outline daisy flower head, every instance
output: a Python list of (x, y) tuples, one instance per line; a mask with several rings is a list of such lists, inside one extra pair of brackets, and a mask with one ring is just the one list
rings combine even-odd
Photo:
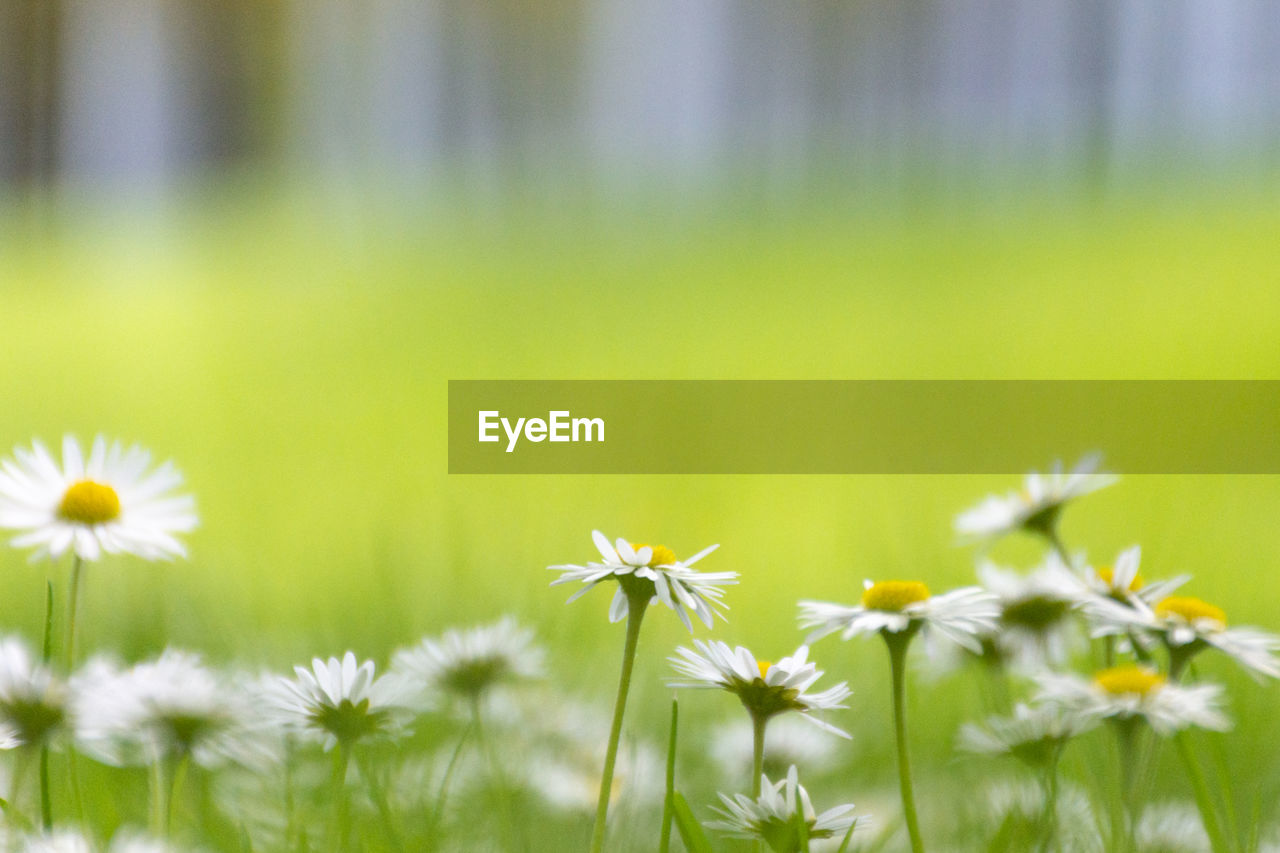
[(544, 674), (545, 651), (534, 643), (534, 631), (519, 625), (511, 616), (505, 616), (496, 623), (464, 630), (450, 629), (438, 638), (425, 638), (411, 648), (399, 650), (393, 657), (393, 670), (403, 675), (407, 683), (419, 686), (428, 702), (441, 695), (472, 702), (476, 701), (496, 687), (540, 678)]
[(844, 681), (821, 692), (809, 693), (809, 689), (824, 673), (807, 660), (808, 646), (800, 646), (793, 655), (773, 663), (757, 659), (746, 647), (731, 648), (723, 642), (694, 640), (696, 650), (683, 647), (677, 648), (678, 657), (670, 658), (676, 670), (688, 679), (669, 683), (671, 687), (720, 688), (736, 695), (753, 719), (762, 720), (790, 711), (798, 712), (815, 725), (847, 739), (849, 734), (822, 721), (809, 713), (848, 707), (841, 703), (852, 693)]
[[(1255, 676), (1265, 675), (1280, 679), (1280, 661), (1276, 661), (1276, 652), (1280, 650), (1280, 637), (1255, 628), (1230, 628), (1226, 622), (1226, 612), (1220, 607), (1191, 596), (1171, 596), (1160, 599), (1153, 607), (1139, 607), (1135, 619), (1138, 627), (1157, 635), (1169, 650), (1171, 674), (1177, 679), (1189, 659), (1207, 648), (1216, 648)], [(1100, 624), (1100, 633), (1114, 633), (1126, 627), (1120, 619)]]
[(691, 632), (690, 611), (709, 627), (713, 625), (713, 614), (722, 615), (727, 606), (720, 601), (724, 586), (737, 583), (738, 572), (701, 572), (690, 567), (720, 547), (714, 544), (681, 561), (670, 548), (662, 545), (635, 544), (620, 538), (613, 544), (598, 530), (592, 532), (593, 541), (601, 557), (601, 562), (589, 562), (585, 565), (567, 564), (547, 567), (562, 574), (551, 585), (577, 582), (584, 585), (568, 599), (573, 601), (604, 580), (616, 580), (618, 585), (608, 613), (611, 622), (620, 621), (629, 614), (632, 599), (645, 605), (658, 600), (674, 611)]
[(1054, 704), (1029, 705), (1019, 702), (1010, 716), (993, 716), (986, 719), (982, 725), (967, 723), (961, 728), (958, 747), (963, 751), (978, 754), (1011, 756), (1034, 768), (1049, 768), (1055, 762), (1063, 747), (1073, 737), (1096, 726), (1097, 719)]
[(1134, 544), (1120, 553), (1112, 565), (1099, 567), (1086, 566), (1084, 570), (1084, 582), (1089, 592), (1122, 604), (1137, 606), (1141, 604), (1153, 605), (1190, 580), (1190, 575), (1184, 574), (1160, 581), (1147, 581), (1140, 571), (1141, 547)]
[(985, 561), (977, 570), (981, 585), (994, 596), (999, 610), (998, 629), (991, 639), (1000, 659), (1023, 671), (1041, 669), (1047, 664), (1057, 665), (1066, 661), (1079, 631), (1073, 615), (1084, 599), (1079, 580), (1055, 554), (1050, 554), (1043, 565), (1026, 575)]
[(0, 739), (13, 746), (45, 744), (66, 722), (69, 714), (66, 687), (48, 668), (35, 660), (25, 643), (17, 637), (7, 637), (0, 641)]
[(229, 761), (251, 766), (260, 765), (270, 757), (265, 724), (256, 723), (249, 697), (228, 678), (206, 666), (197, 654), (168, 648), (158, 658), (121, 670), (105, 659), (92, 660), (73, 681), (78, 739), (84, 750), (105, 763), (117, 765), (149, 764), (167, 756), (190, 757), (198, 766), (217, 767)]
[(837, 631), (847, 640), (855, 636), (879, 633), (887, 637), (898, 634), (910, 636), (922, 629), (938, 633), (978, 654), (982, 652), (980, 637), (996, 631), (1000, 613), (995, 597), (978, 587), (964, 587), (934, 596), (923, 582), (895, 580), (876, 581), (866, 580), (860, 603), (856, 606), (814, 601), (799, 601), (801, 629), (813, 629), (806, 641), (811, 642)]
[(868, 817), (854, 815), (854, 804), (844, 804), (816, 814), (807, 790), (799, 783), (796, 767), (792, 764), (785, 779), (774, 783), (762, 776), (761, 794), (755, 798), (740, 794), (730, 796), (718, 794), (725, 808), (715, 808), (721, 819), (707, 823), (708, 827), (722, 832), (726, 837), (763, 841), (776, 853), (795, 853), (801, 849), (801, 813), (809, 839), (840, 838), (856, 825), (860, 828), (866, 825)]
[(1085, 716), (1122, 722), (1144, 720), (1159, 734), (1167, 735), (1192, 726), (1223, 731), (1231, 726), (1221, 709), (1222, 688), (1215, 684), (1202, 684), (1186, 687), (1173, 683), (1152, 669), (1135, 665), (1122, 665), (1097, 672), (1091, 680), (1072, 674), (1044, 673), (1036, 676), (1039, 689), (1035, 701), (1056, 706)]
[(394, 673), (375, 676), (375, 663), (370, 659), (359, 664), (353, 652), (349, 651), (341, 658), (313, 659), (311, 669), (296, 665), (294, 678), (278, 678), (274, 695), (274, 703), (283, 723), (293, 732), (322, 739), (326, 751), (340, 743), (345, 747), (367, 738), (397, 735), (415, 711), (410, 689), (402, 677)]
[(86, 456), (76, 438), (67, 435), (63, 441), (61, 466), (39, 440), (29, 448), (17, 447), (12, 458), (0, 460), (0, 527), (23, 531), (10, 541), (15, 547), (36, 549), (32, 556), (56, 558), (69, 551), (85, 561), (98, 560), (103, 554), (128, 553), (150, 560), (171, 559), (187, 553), (175, 534), (191, 532), (197, 525), (193, 497), (173, 494), (183, 479), (169, 461), (149, 471), (151, 454), (136, 444), (129, 447), (96, 436)]
[(1054, 538), (1058, 519), (1065, 505), (1076, 498), (1108, 486), (1118, 479), (1113, 475), (1099, 473), (1101, 455), (1091, 454), (1082, 458), (1070, 472), (1064, 473), (1060, 462), (1056, 462), (1046, 475), (1032, 472), (1027, 475), (1022, 489), (1005, 495), (990, 495), (976, 506), (960, 514), (955, 521), (955, 530), (964, 536), (975, 539), (994, 539), (1021, 528)]

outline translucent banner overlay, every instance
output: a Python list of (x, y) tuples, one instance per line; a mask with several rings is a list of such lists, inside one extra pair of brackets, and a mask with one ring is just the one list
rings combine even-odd
[(1062, 460), (1069, 465), (1086, 452), (1103, 451), (1107, 469), (1118, 473), (1280, 474), (1280, 381), (490, 381), (449, 381), (449, 473), (456, 474), (915, 474), (1019, 473)]

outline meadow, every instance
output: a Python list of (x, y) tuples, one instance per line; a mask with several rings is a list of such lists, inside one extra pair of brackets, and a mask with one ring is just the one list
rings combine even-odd
[[(604, 740), (593, 714), (608, 717), (623, 631), (606, 620), (609, 592), (597, 590), (569, 606), (546, 565), (594, 559), (590, 531), (668, 545), (681, 556), (719, 542), (704, 568), (742, 574), (726, 594), (729, 620), (694, 632), (780, 658), (799, 645), (798, 598), (856, 602), (864, 577), (917, 577), (939, 590), (974, 582), (974, 548), (958, 545), (952, 519), (987, 493), (1017, 487), (1017, 475), (857, 477), (450, 477), (445, 470), (445, 380), (469, 378), (1280, 378), (1279, 206), (1248, 189), (1151, 194), (1102, 206), (1025, 196), (969, 217), (940, 205), (882, 216), (873, 204), (814, 202), (775, 209), (708, 201), (671, 209), (643, 199), (627, 209), (530, 197), (498, 212), (417, 203), (386, 190), (359, 204), (331, 204), (302, 188), (267, 194), (248, 186), (204, 192), (166, 212), (121, 213), (94, 199), (62, 211), (36, 235), (17, 208), (3, 216), (0, 331), (0, 455), (36, 437), (55, 445), (64, 433), (139, 441), (181, 469), (201, 517), (186, 560), (163, 564), (112, 556), (90, 566), (80, 610), (79, 647), (140, 661), (170, 646), (201, 652), (209, 662), (277, 671), (351, 649), (385, 667), (392, 652), (443, 631), (514, 615), (547, 649), (547, 678), (537, 694), (584, 710), (583, 737)], [(1189, 590), (1224, 607), (1233, 623), (1279, 630), (1280, 481), (1270, 476), (1140, 476), (1084, 499), (1063, 518), (1062, 539), (1100, 561), (1140, 542), (1147, 577), (1193, 573)], [(981, 685), (966, 676), (929, 677), (915, 658), (908, 708), (921, 818), (931, 850), (999, 849), (1000, 820), (983, 812), (984, 784), (1020, 777), (1016, 765), (958, 754), (957, 730), (987, 710)], [(848, 680), (850, 709), (828, 716), (854, 737), (830, 742), (838, 760), (803, 780), (821, 808), (849, 801), (875, 820), (850, 849), (907, 849), (899, 824), (887, 660), (878, 643), (825, 640), (812, 649), (826, 684)], [(548, 804), (512, 765), (496, 783), (482, 761), (454, 796), (442, 850), (586, 850), (594, 802)], [(1276, 688), (1206, 655), (1198, 674), (1227, 684), (1232, 732), (1197, 735), (1244, 827), (1280, 827), (1280, 738), (1276, 734)], [(666, 658), (691, 638), (669, 611), (654, 606), (643, 629), (625, 728), (631, 743), (658, 756), (657, 798), (621, 793), (607, 850), (655, 850), (673, 670)], [(730, 696), (683, 690), (677, 786), (703, 819), (718, 792), (745, 791), (709, 757), (711, 738), (742, 711)], [(62, 612), (69, 561), (31, 563), (19, 549), (0, 551), (1, 629), (39, 643), (47, 578)], [(100, 831), (147, 823), (147, 772), (83, 764), (85, 810)], [(194, 768), (176, 812), (177, 837), (214, 849), (249, 850), (243, 823), (217, 805), (228, 794)], [(1062, 773), (1079, 782), (1110, 772), (1114, 757), (1099, 731), (1067, 747)], [(1158, 755), (1150, 802), (1192, 802), (1172, 749)], [(462, 734), (456, 720), (425, 715), (412, 742), (434, 756)], [(1032, 536), (1011, 536), (990, 553), (998, 562), (1029, 568), (1044, 549)], [(373, 803), (358, 801), (354, 818), (363, 850), (388, 849)], [(441, 771), (430, 765), (396, 783), (431, 793)], [(56, 790), (54, 812), (70, 811), (66, 791)]]

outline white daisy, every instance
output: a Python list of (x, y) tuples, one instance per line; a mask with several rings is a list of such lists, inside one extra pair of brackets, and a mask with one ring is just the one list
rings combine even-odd
[(1026, 575), (985, 561), (978, 569), (979, 579), (983, 587), (995, 596), (999, 610), (998, 629), (992, 638), (1001, 660), (1022, 671), (1036, 670), (1048, 665), (1060, 665), (1066, 661), (1078, 637), (1078, 625), (1072, 616), (1084, 599), (1079, 580), (1055, 554), (1050, 554), (1043, 565)]
[(619, 583), (609, 611), (610, 622), (616, 622), (628, 616), (630, 595), (648, 601), (660, 601), (675, 612), (691, 632), (693, 628), (688, 614), (691, 610), (710, 628), (713, 623), (713, 613), (728, 609), (721, 601), (724, 585), (736, 584), (737, 572), (700, 572), (690, 567), (716, 549), (719, 545), (713, 545), (683, 560), (677, 559), (673, 551), (665, 546), (633, 544), (620, 538), (613, 544), (598, 529), (591, 534), (603, 561), (583, 565), (555, 565), (547, 568), (563, 573), (551, 585), (579, 582), (585, 585), (568, 599), (573, 601), (602, 581), (613, 579)]
[(185, 556), (185, 548), (175, 535), (193, 530), (197, 522), (192, 497), (171, 494), (183, 481), (170, 462), (148, 472), (150, 453), (135, 444), (126, 449), (117, 441), (109, 445), (102, 436), (96, 437), (86, 460), (78, 441), (69, 435), (63, 439), (62, 466), (58, 465), (43, 444), (36, 440), (30, 449), (16, 448), (12, 459), (0, 460), (0, 527), (25, 531), (11, 540), (15, 547), (35, 547), (34, 556), (56, 558), (71, 549), (82, 560), (94, 561), (104, 553), (128, 553), (152, 560)]
[(1025, 529), (1048, 535), (1053, 533), (1062, 508), (1073, 499), (1108, 486), (1118, 479), (1113, 475), (1097, 473), (1102, 458), (1095, 453), (1081, 459), (1071, 472), (1064, 474), (1060, 462), (1055, 462), (1049, 473), (1044, 476), (1032, 471), (1025, 477), (1023, 490), (1002, 495), (990, 495), (977, 506), (960, 514), (955, 520), (955, 528), (959, 533), (976, 538), (994, 538), (1019, 529)]
[[(769, 724), (769, 749), (765, 756), (766, 772), (775, 767), (780, 775), (792, 764), (803, 766), (811, 773), (821, 773), (834, 769), (846, 756), (836, 749), (828, 736), (794, 716), (782, 716)], [(725, 776), (737, 778), (751, 773), (754, 757), (752, 724), (748, 719), (737, 717), (731, 722), (716, 727), (711, 741), (710, 754)]]
[(23, 853), (93, 853), (93, 846), (80, 833), (67, 830), (63, 830), (52, 834), (37, 836), (27, 839), (21, 849)]
[(981, 725), (968, 723), (961, 728), (958, 747), (967, 752), (992, 755), (1009, 755), (1033, 767), (1044, 768), (1052, 765), (1067, 742), (1072, 738), (1096, 725), (1097, 718), (1072, 711), (1055, 704), (1029, 705), (1020, 702), (1015, 707), (1011, 716), (991, 716)]
[(105, 659), (92, 660), (73, 680), (78, 741), (84, 750), (105, 763), (119, 765), (151, 764), (166, 756), (188, 756), (200, 766), (215, 767), (229, 760), (255, 767), (272, 757), (264, 719), (254, 714), (250, 699), (229, 680), (205, 666), (198, 655), (169, 648), (154, 660), (121, 670)]
[(1191, 575), (1183, 574), (1164, 580), (1147, 582), (1140, 572), (1141, 546), (1133, 545), (1120, 553), (1111, 566), (1098, 567), (1086, 566), (1084, 570), (1084, 582), (1089, 591), (1096, 595), (1121, 603), (1130, 604), (1136, 599), (1150, 606), (1169, 595), (1176, 589), (1190, 580)]
[(809, 712), (846, 708), (842, 703), (852, 692), (844, 681), (819, 693), (806, 692), (824, 673), (807, 660), (808, 646), (800, 646), (793, 655), (772, 663), (758, 659), (745, 647), (739, 646), (733, 649), (723, 642), (694, 640), (697, 651), (684, 647), (677, 648), (678, 657), (670, 658), (676, 670), (691, 680), (671, 682), (671, 687), (720, 688), (736, 695), (754, 719), (764, 720), (794, 710), (819, 727), (848, 739), (849, 734), (820, 720)]
[(369, 659), (359, 664), (353, 652), (349, 651), (342, 658), (314, 659), (310, 670), (297, 665), (294, 678), (278, 678), (271, 698), (284, 723), (295, 732), (321, 738), (327, 751), (340, 742), (346, 746), (368, 737), (397, 734), (403, 723), (415, 713), (409, 689), (402, 677), (392, 674), (375, 677), (375, 663)]
[(1144, 808), (1135, 831), (1135, 839), (1139, 853), (1210, 853), (1212, 846), (1196, 807), (1190, 804), (1172, 802), (1152, 805)]
[(865, 827), (869, 819), (865, 816), (854, 816), (854, 804), (844, 804), (816, 814), (807, 791), (798, 781), (798, 775), (794, 765), (789, 768), (786, 779), (773, 784), (766, 776), (762, 777), (761, 794), (755, 799), (742, 794), (731, 796), (718, 794), (725, 807), (713, 809), (723, 818), (706, 824), (710, 828), (720, 831), (727, 837), (763, 841), (778, 853), (795, 853), (800, 849), (800, 830), (799, 813), (803, 813), (808, 839), (841, 838), (852, 826)]
[(1048, 802), (1043, 785), (1026, 782), (1003, 781), (985, 786), (976, 800), (985, 814), (985, 825), (997, 827), (1020, 827), (1022, 831), (1014, 837), (1042, 838), (1047, 820), (1051, 821), (1055, 831), (1051, 849), (1056, 853), (1107, 853), (1103, 841), (1096, 832), (1097, 820), (1088, 792), (1067, 780), (1061, 780), (1054, 815), (1046, 814)]
[(1149, 606), (1141, 600), (1132, 602), (1132, 607), (1094, 613), (1095, 635), (1102, 636), (1131, 633), (1135, 630), (1149, 632), (1163, 642), (1169, 650), (1171, 659), (1170, 669), (1175, 678), (1180, 676), (1182, 668), (1190, 658), (1205, 648), (1215, 648), (1238, 662), (1252, 674), (1280, 678), (1280, 662), (1275, 655), (1280, 649), (1280, 636), (1251, 627), (1228, 628), (1225, 610), (1198, 598), (1187, 596), (1169, 596)]
[(1216, 730), (1227, 730), (1231, 725), (1221, 710), (1222, 688), (1215, 684), (1202, 684), (1186, 687), (1172, 683), (1151, 669), (1131, 664), (1099, 671), (1091, 680), (1072, 674), (1042, 673), (1035, 678), (1040, 688), (1035, 701), (1056, 705), (1073, 712), (1102, 719), (1121, 720), (1145, 720), (1156, 732), (1165, 735), (1193, 726)]
[(914, 632), (922, 628), (942, 635), (978, 654), (982, 652), (980, 637), (995, 631), (1000, 613), (995, 597), (978, 587), (964, 587), (933, 597), (925, 584), (917, 581), (874, 581), (866, 580), (860, 605), (852, 606), (814, 601), (799, 601), (801, 629), (814, 628), (807, 638), (807, 643), (838, 631), (845, 640), (861, 634)]
[[(96, 847), (78, 832), (63, 830), (50, 835), (37, 836), (27, 839), (22, 849), (23, 853), (92, 853)], [(178, 848), (164, 841), (126, 833), (118, 835), (112, 839), (107, 853), (177, 853)]]
[(545, 651), (534, 643), (534, 631), (521, 626), (509, 615), (492, 624), (464, 630), (450, 629), (438, 638), (425, 638), (414, 647), (398, 651), (393, 657), (393, 669), (403, 674), (408, 682), (420, 686), (428, 703), (441, 694), (473, 702), (495, 686), (540, 678), (544, 671)]
[(0, 640), (0, 740), (7, 741), (10, 746), (43, 744), (66, 723), (68, 714), (66, 689), (62, 682), (45, 666), (36, 661), (22, 640), (14, 636)]

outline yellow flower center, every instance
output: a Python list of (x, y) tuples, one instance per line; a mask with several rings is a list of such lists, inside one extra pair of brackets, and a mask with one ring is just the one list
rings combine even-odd
[(1133, 665), (1124, 665), (1097, 672), (1094, 678), (1095, 683), (1108, 693), (1115, 695), (1135, 694), (1141, 696), (1145, 696), (1161, 688), (1167, 681), (1164, 677), (1149, 669)]
[(1226, 621), (1225, 612), (1220, 608), (1195, 597), (1174, 596), (1166, 598), (1159, 602), (1154, 609), (1156, 615), (1163, 618), (1171, 616), (1177, 616), (1188, 622), (1207, 619), (1225, 625)]
[(66, 490), (58, 507), (57, 513), (63, 520), (91, 525), (109, 522), (119, 518), (121, 511), (121, 507), (118, 495), (111, 486), (86, 479), (76, 482)]
[(637, 552), (646, 547), (651, 547), (651, 557), (646, 565), (650, 567), (675, 564), (677, 558), (671, 548), (661, 545), (656, 545), (650, 546), (643, 543), (632, 543), (632, 548)]
[[(1111, 587), (1115, 586), (1114, 572), (1113, 567), (1103, 567), (1098, 570), (1098, 576), (1107, 586)], [(1145, 582), (1140, 572), (1137, 572), (1127, 587), (1127, 591), (1135, 592), (1139, 590), (1143, 587)]]
[(872, 610), (899, 612), (909, 605), (927, 600), (930, 596), (929, 588), (923, 583), (916, 581), (880, 581), (865, 589), (862, 595), (861, 601), (864, 608)]
[(757, 665), (759, 672), (761, 680), (766, 679), (767, 673), (771, 666), (771, 662), (762, 660), (757, 662)]

